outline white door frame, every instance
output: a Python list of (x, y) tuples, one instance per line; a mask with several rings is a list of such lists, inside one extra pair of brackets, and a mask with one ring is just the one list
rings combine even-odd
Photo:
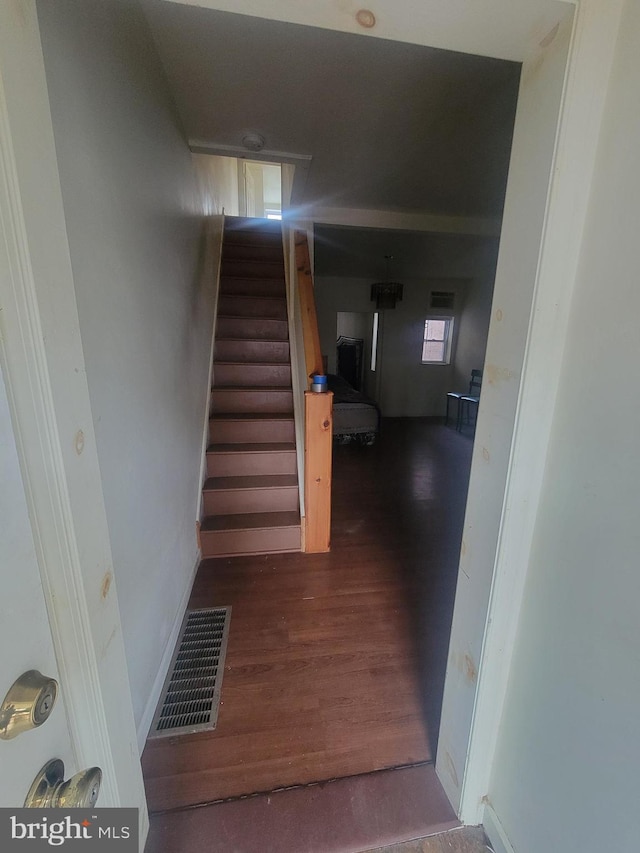
[[(542, 234), (531, 234), (540, 244), (527, 341), (518, 398), (481, 654), (477, 666), (477, 684), (472, 696), (471, 723), (466, 733), (466, 759), (458, 793), (451, 788), (451, 765), (444, 752), (442, 732), (460, 709), (454, 700), (442, 707), (443, 726), (438, 748), (437, 772), (464, 824), (480, 824), (490, 796), (491, 771), (498, 738), (539, 503), (573, 292), (576, 279), (605, 102), (624, 0), (578, 0), (574, 19)], [(477, 426), (473, 468), (486, 465), (481, 440), (491, 430), (481, 402)], [(448, 673), (456, 667), (465, 629), (454, 618)], [(470, 486), (469, 501), (483, 500), (481, 476), (475, 492)], [(492, 316), (492, 328), (501, 319)]]
[(85, 368), (36, 10), (35, 0), (13, 0), (0, 4), (0, 354), (8, 394), (19, 457), (77, 768), (98, 765), (103, 769), (103, 783), (98, 805), (140, 807), (141, 848), (149, 828), (112, 565), (109, 539)]

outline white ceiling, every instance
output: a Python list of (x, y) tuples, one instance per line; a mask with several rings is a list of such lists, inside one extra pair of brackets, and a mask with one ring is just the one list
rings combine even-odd
[[(165, 0), (171, 2), (346, 32), (354, 32), (362, 35), (522, 62), (549, 33), (562, 18), (571, 13), (578, 0), (453, 0), (368, 0), (364, 9), (361, 0)], [(374, 13), (373, 27), (362, 28), (358, 20), (358, 11)]]
[(246, 130), (261, 132), (267, 149), (313, 156), (302, 198), (294, 202), (338, 208), (353, 208), (468, 217), (495, 217), (501, 214), (519, 76), (517, 63), (347, 33), (155, 0), (146, 0), (144, 7), (188, 137), (219, 145), (239, 146)]

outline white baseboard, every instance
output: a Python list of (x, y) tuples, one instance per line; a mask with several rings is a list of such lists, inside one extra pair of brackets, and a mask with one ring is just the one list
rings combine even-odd
[(192, 589), (196, 573), (202, 558), (199, 551), (196, 560), (185, 587), (183, 595), (177, 610), (175, 620), (168, 638), (158, 672), (140, 722), (137, 728), (137, 739), (139, 754), (141, 755), (147, 739), (173, 655)]
[(516, 853), (515, 849), (512, 845), (499, 819), (491, 805), (487, 804), (484, 809), (482, 824), (485, 832), (489, 839), (492, 847), (495, 853)]

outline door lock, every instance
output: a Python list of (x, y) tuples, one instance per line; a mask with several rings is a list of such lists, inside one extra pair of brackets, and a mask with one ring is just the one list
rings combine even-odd
[(24, 804), (24, 808), (92, 808), (96, 803), (101, 786), (102, 772), (99, 767), (93, 767), (76, 774), (64, 783), (64, 765), (61, 759), (53, 759), (46, 764), (34, 779)]
[(0, 708), (0, 739), (9, 740), (24, 732), (42, 725), (49, 717), (54, 707), (58, 692), (58, 685), (55, 679), (44, 676), (37, 670), (29, 670), (21, 675), (10, 688)]

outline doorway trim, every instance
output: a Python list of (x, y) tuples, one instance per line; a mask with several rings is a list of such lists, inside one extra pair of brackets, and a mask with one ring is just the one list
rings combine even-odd
[[(531, 237), (540, 242), (529, 324), (514, 423), (480, 658), (477, 663), (477, 681), (473, 695), (465, 762), (458, 795), (451, 787), (451, 768), (441, 738), (438, 744), (437, 772), (464, 824), (481, 824), (490, 798), (491, 773), (508, 686), (509, 675), (543, 482), (573, 292), (579, 269), (583, 232), (589, 209), (589, 200), (610, 74), (613, 63), (624, 0), (579, 0), (576, 6), (567, 60), (542, 232)], [(491, 432), (486, 410), (480, 404), (472, 471), (485, 464), (481, 438)], [(459, 663), (457, 659), (466, 637), (454, 614), (447, 678)], [(442, 713), (443, 721), (460, 713), (460, 701), (445, 702)], [(493, 311), (489, 335), (500, 320)], [(500, 832), (499, 816), (492, 812), (491, 817)], [(480, 499), (480, 494), (473, 494), (473, 479), (469, 501)], [(463, 609), (457, 595), (456, 610)], [(536, 63), (535, 53), (527, 62)]]
[(18, 0), (0, 6), (0, 354), (56, 658), (77, 769), (98, 764), (104, 772), (99, 806), (125, 805), (139, 808), (141, 849), (149, 828), (113, 571), (109, 538), (75, 296), (35, 0)]

